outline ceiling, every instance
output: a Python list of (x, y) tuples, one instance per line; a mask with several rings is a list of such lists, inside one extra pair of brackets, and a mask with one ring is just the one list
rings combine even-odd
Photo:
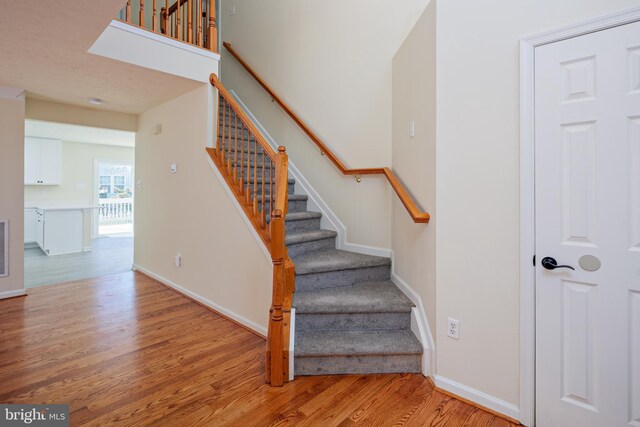
[[(127, 1), (121, 0), (96, 0), (92, 1), (62, 0), (3, 0), (0, 16), (0, 26), (2, 33), (0, 40), (0, 86), (8, 86), (27, 90), (27, 98), (36, 98), (93, 108), (134, 114), (138, 114), (199, 86), (198, 82), (121, 62), (88, 53), (89, 49)], [(100, 106), (88, 105), (88, 98), (100, 98), (106, 102)]]
[(32, 120), (25, 120), (25, 136), (58, 139), (63, 141), (94, 144), (98, 144), (127, 147), (135, 147), (135, 132), (100, 128), (44, 121)]

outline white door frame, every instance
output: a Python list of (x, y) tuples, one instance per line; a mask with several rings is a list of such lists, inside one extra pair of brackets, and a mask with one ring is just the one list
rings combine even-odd
[(520, 39), (520, 386), (520, 420), (524, 425), (531, 426), (535, 425), (535, 270), (533, 266), (533, 257), (535, 253), (535, 194), (534, 190), (535, 168), (534, 158), (535, 138), (534, 126), (535, 122), (534, 109), (535, 104), (534, 89), (534, 56), (536, 47), (595, 32), (635, 22), (640, 21), (640, 7), (626, 10), (551, 31)]

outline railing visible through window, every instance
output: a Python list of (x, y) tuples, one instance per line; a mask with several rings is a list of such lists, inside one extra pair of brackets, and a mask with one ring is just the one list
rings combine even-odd
[(216, 52), (218, 51), (216, 16), (216, 0), (129, 0), (120, 13), (120, 20), (184, 42)]

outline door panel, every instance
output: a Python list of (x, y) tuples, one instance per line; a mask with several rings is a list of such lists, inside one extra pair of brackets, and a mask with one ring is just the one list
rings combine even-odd
[[(536, 200), (536, 258), (552, 257), (560, 264), (568, 264), (576, 269), (544, 269), (539, 262), (536, 268), (536, 418), (538, 426), (596, 426), (601, 427), (640, 426), (640, 30), (640, 23), (634, 23), (536, 48), (535, 64)], [(599, 269), (590, 272), (580, 267), (580, 258), (586, 255), (596, 256), (602, 264)]]

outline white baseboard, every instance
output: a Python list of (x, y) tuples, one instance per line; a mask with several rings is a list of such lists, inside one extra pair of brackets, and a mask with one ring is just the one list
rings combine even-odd
[(11, 298), (21, 296), (27, 295), (27, 293), (25, 289), (19, 289), (17, 290), (1, 292), (0, 293), (0, 300), (3, 299)]
[[(347, 241), (347, 228), (295, 165), (295, 163), (289, 158), (289, 168), (291, 176), (296, 182), (295, 186), (297, 194), (304, 194), (309, 197), (308, 204), (309, 209), (321, 212), (323, 215), (321, 221), (321, 228), (328, 229), (338, 232), (336, 248), (354, 252), (376, 256), (391, 257), (391, 249), (351, 243)], [(269, 144), (276, 150), (278, 145), (265, 128), (246, 105), (232, 89), (231, 94), (263, 135)]]
[(290, 319), (290, 336), (288, 354), (289, 352), (289, 381), (293, 381), (295, 375), (294, 366), (294, 359), (295, 337), (295, 308), (291, 308)]
[(480, 391), (464, 385), (444, 377), (437, 375), (435, 377), (435, 384), (437, 387), (487, 408), (507, 416), (516, 420), (519, 420), (520, 412), (518, 407), (512, 404)]
[(138, 271), (179, 292), (195, 300), (229, 318), (250, 329), (260, 335), (266, 338), (267, 334), (267, 328), (247, 319), (244, 317), (232, 311), (177, 284), (135, 263), (132, 267), (133, 271)]
[[(391, 277), (391, 281), (412, 301), (415, 306), (412, 310), (411, 329), (423, 346), (422, 371), (423, 375), (434, 379), (435, 375), (435, 343), (429, 325), (425, 310), (420, 297), (395, 271), (392, 267)], [(392, 261), (392, 266), (395, 264)]]

